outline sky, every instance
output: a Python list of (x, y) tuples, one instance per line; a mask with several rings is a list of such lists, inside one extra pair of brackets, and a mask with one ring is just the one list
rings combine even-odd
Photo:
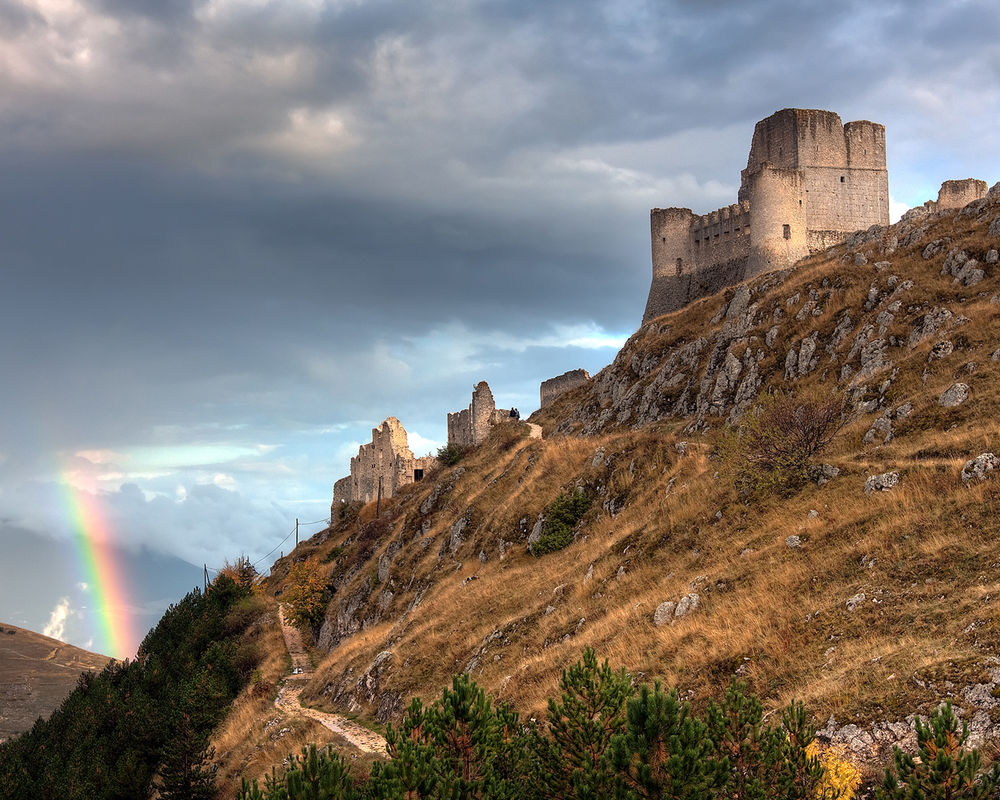
[(0, 619), (115, 656), (129, 656), (168, 604), (202, 581), (202, 571), (245, 553), (265, 571), (299, 518), (303, 537), (324, 526), (335, 480), (349, 473), (349, 458), (387, 415), (401, 419), (417, 456), (434, 451), (446, 439), (446, 413), (468, 405), (475, 382), (488, 380), (501, 407), (535, 410), (540, 381), (573, 368), (601, 369), (640, 322), (650, 278), (648, 210), (683, 205), (703, 214), (734, 201), (755, 122), (785, 107), (821, 108), (886, 125), (892, 214), (935, 197), (941, 181), (952, 178), (1000, 179), (1000, 5), (983, 1), (621, 0), (0, 0)]

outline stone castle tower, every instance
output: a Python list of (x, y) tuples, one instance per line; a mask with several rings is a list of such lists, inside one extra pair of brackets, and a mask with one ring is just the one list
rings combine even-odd
[(821, 110), (783, 109), (756, 124), (746, 169), (742, 171), (737, 203), (705, 215), (696, 215), (688, 208), (651, 209), (652, 282), (642, 323), (680, 308), (699, 298), (768, 271), (784, 268), (803, 257), (843, 241), (851, 233), (875, 224), (889, 225), (889, 199), (884, 126), (869, 121), (842, 122), (836, 113)]

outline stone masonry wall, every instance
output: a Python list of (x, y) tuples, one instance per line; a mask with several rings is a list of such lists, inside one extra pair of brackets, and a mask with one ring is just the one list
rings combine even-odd
[(988, 186), (985, 181), (970, 178), (959, 180), (948, 180), (942, 183), (939, 192), (938, 197), (931, 210), (937, 211), (954, 208), (961, 208), (969, 203), (986, 197)]
[(561, 394), (585, 383), (590, 379), (589, 373), (582, 369), (575, 369), (544, 381), (540, 385), (540, 407), (543, 408), (550, 404), (555, 398)]
[(448, 444), (464, 447), (476, 446), (486, 438), (493, 426), (509, 418), (509, 410), (496, 408), (493, 395), (486, 381), (481, 381), (474, 389), (470, 407), (447, 415)]
[(415, 458), (408, 445), (406, 430), (397, 418), (389, 417), (377, 428), (372, 429), (372, 441), (360, 447), (357, 456), (351, 459), (351, 476), (338, 480), (334, 485), (334, 494), (331, 513), (335, 514), (340, 505), (350, 502), (370, 502), (377, 499), (381, 482), (381, 497), (390, 498), (403, 486), (422, 478), (423, 472), (433, 467), (437, 461), (432, 457)]

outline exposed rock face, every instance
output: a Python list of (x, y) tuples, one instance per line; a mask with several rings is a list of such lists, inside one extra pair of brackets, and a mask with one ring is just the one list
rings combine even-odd
[(961, 478), (964, 483), (968, 483), (973, 480), (977, 481), (982, 481), (989, 477), (989, 473), (1000, 468), (1000, 459), (993, 452), (985, 452), (965, 463), (961, 472)]
[(874, 492), (888, 491), (896, 486), (900, 481), (900, 477), (898, 472), (888, 472), (886, 473), (869, 476), (866, 480), (864, 490), (866, 494)]
[(944, 407), (955, 407), (960, 405), (968, 399), (969, 395), (969, 389), (968, 385), (959, 382), (952, 385), (939, 397), (938, 404)]
[[(987, 253), (973, 236), (930, 234), (937, 222), (959, 215), (972, 216), (984, 231), (996, 219), (1000, 231), (1000, 192), (985, 194), (978, 183), (961, 182), (960, 188), (944, 192), (951, 199), (971, 186), (976, 199), (966, 207), (925, 208), (889, 228), (877, 226), (850, 235), (836, 251), (844, 268), (840, 275), (809, 282), (798, 280), (782, 294), (799, 267), (768, 273), (704, 301), (702, 306), (666, 320), (654, 320), (636, 331), (611, 364), (593, 378), (579, 405), (556, 424), (556, 432), (589, 435), (616, 428), (638, 428), (669, 418), (686, 420), (685, 432), (699, 432), (738, 420), (765, 387), (788, 388), (814, 376), (848, 393), (860, 413), (885, 412), (898, 369), (912, 368), (914, 350), (938, 363), (954, 351), (966, 318), (929, 283), (940, 274), (977, 290), (993, 276)], [(891, 416), (870, 426), (869, 443), (884, 443), (899, 435), (901, 417)], [(905, 257), (908, 270), (914, 254), (928, 261), (927, 283), (919, 285), (919, 271), (908, 277), (893, 272), (894, 259)], [(856, 288), (864, 280), (867, 292), (858, 303)], [(868, 262), (858, 266), (854, 256), (865, 253)], [(684, 324), (688, 316), (700, 316), (698, 325)]]

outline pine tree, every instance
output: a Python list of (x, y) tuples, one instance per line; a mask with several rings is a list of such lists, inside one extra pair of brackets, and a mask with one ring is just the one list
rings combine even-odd
[(925, 726), (918, 718), (915, 722), (918, 760), (894, 747), (894, 769), (887, 769), (883, 783), (876, 795), (877, 800), (981, 800), (1000, 797), (1000, 768), (996, 763), (988, 773), (981, 773), (981, 758), (977, 749), (966, 750), (964, 746), (969, 734), (967, 725), (962, 723), (961, 728), (949, 702), (944, 707), (934, 712)]
[(215, 749), (208, 746), (208, 732), (199, 732), (192, 723), (190, 714), (183, 713), (174, 727), (173, 736), (166, 743), (163, 753), (163, 764), (160, 771), (161, 780), (160, 797), (166, 800), (211, 800), (216, 794), (214, 783), (215, 770), (211, 763)]
[(425, 708), (417, 698), (411, 703), (398, 730), (390, 725), (386, 736), (391, 762), (373, 766), (368, 786), (369, 796), (381, 799), (417, 800), (425, 798), (437, 800), (511, 800), (525, 797), (531, 739), (523, 730), (515, 711), (504, 703), (494, 708), (491, 699), (466, 675), (459, 675), (433, 705)]
[(729, 763), (717, 761), (704, 723), (692, 716), (689, 704), (680, 702), (676, 690), (664, 692), (658, 680), (651, 691), (647, 685), (641, 688), (639, 696), (628, 701), (626, 731), (612, 738), (610, 759), (617, 772), (613, 796), (618, 800), (636, 800), (643, 797), (652, 800), (710, 800), (714, 790), (725, 783)]
[[(285, 785), (288, 800), (355, 800), (357, 795), (352, 778), (343, 757), (325, 752), (319, 753), (314, 743), (307, 748), (303, 748), (300, 756), (292, 756), (290, 768), (285, 776)], [(274, 798), (269, 794), (268, 800), (279, 800)]]
[(775, 781), (774, 768), (781, 755), (781, 733), (763, 724), (763, 706), (755, 696), (747, 693), (745, 682), (733, 681), (727, 689), (721, 704), (710, 702), (707, 714), (708, 732), (719, 760), (725, 759), (728, 764), (728, 778), (725, 795), (728, 800), (763, 800), (774, 796), (772, 786)]
[(624, 669), (613, 671), (606, 661), (599, 666), (595, 650), (587, 647), (581, 660), (563, 672), (560, 682), (561, 696), (559, 700), (549, 699), (547, 717), (549, 738), (543, 744), (540, 794), (553, 799), (586, 798), (606, 796), (610, 786), (612, 772), (605, 756), (613, 737), (625, 730), (625, 702), (635, 694), (630, 678)]

